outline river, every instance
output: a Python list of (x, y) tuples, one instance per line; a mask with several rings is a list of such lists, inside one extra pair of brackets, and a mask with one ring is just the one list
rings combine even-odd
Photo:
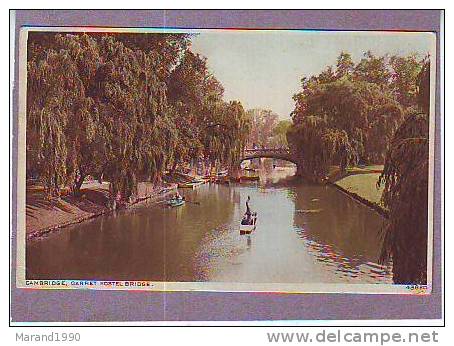
[[(194, 190), (179, 190), (189, 200), (184, 206), (172, 208), (159, 204), (146, 203), (54, 232), (41, 239), (28, 242), (26, 250), (27, 279), (69, 279), (180, 281), (197, 281), (262, 283), (393, 283), (390, 265), (382, 266), (377, 263), (380, 251), (380, 230), (384, 221), (381, 216), (330, 186), (306, 185), (287, 178), (294, 173), (294, 168), (279, 168), (260, 172), (261, 180), (255, 183), (229, 185), (205, 184)], [(250, 236), (238, 234), (239, 223), (245, 210), (246, 197), (251, 196), (252, 209), (258, 212), (257, 230)]]

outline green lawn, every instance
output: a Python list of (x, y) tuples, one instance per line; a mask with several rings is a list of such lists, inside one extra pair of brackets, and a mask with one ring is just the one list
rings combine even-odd
[[(376, 184), (384, 165), (373, 165), (369, 166), (348, 168), (345, 176), (332, 180), (335, 184), (350, 192), (354, 193), (363, 198), (373, 203), (381, 205), (380, 201), (383, 190), (383, 185), (377, 190)], [(333, 170), (333, 179), (336, 173), (335, 170)]]
[(354, 167), (347, 168), (347, 173), (381, 173), (383, 170), (384, 166), (382, 165), (368, 165), (370, 166)]
[(377, 190), (376, 184), (380, 173), (363, 173), (361, 174), (349, 175), (335, 182), (339, 186), (350, 192), (354, 193), (367, 200), (374, 203), (379, 204), (383, 190), (383, 185)]

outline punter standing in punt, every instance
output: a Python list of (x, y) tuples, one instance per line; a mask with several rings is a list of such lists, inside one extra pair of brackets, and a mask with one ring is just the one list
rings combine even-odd
[(252, 214), (250, 206), (250, 196), (248, 196), (246, 202), (246, 214), (248, 218), (249, 219)]
[(246, 202), (246, 209), (245, 218), (242, 220), (246, 222), (241, 224), (245, 224), (249, 225), (252, 224), (252, 213), (250, 205), (250, 200), (251, 200), (250, 196), (248, 196)]

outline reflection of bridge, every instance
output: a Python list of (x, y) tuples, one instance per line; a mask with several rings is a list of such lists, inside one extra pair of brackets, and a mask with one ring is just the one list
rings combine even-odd
[(256, 149), (245, 149), (241, 158), (241, 161), (254, 159), (257, 158), (269, 158), (283, 160), (291, 162), (297, 165), (297, 160), (292, 154), (288, 148), (268, 149), (270, 148), (258, 148)]

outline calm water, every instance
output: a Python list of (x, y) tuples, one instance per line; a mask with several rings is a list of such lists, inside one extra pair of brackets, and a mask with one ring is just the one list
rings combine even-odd
[[(377, 264), (380, 246), (379, 233), (383, 221), (382, 217), (331, 187), (306, 185), (282, 179), (293, 173), (292, 169), (277, 169), (269, 173), (262, 171), (260, 183), (230, 186), (206, 184), (195, 190), (180, 190), (187, 200), (200, 203), (189, 203), (177, 208), (168, 208), (161, 205), (146, 204), (95, 219), (54, 233), (42, 239), (30, 242), (27, 246), (27, 279), (87, 279), (110, 280), (191, 281), (247, 282), (252, 283), (392, 283), (392, 277), (389, 266), (384, 267)], [(251, 195), (252, 207), (258, 214), (257, 230), (250, 236), (239, 235), (239, 223), (245, 209), (247, 195)]]

